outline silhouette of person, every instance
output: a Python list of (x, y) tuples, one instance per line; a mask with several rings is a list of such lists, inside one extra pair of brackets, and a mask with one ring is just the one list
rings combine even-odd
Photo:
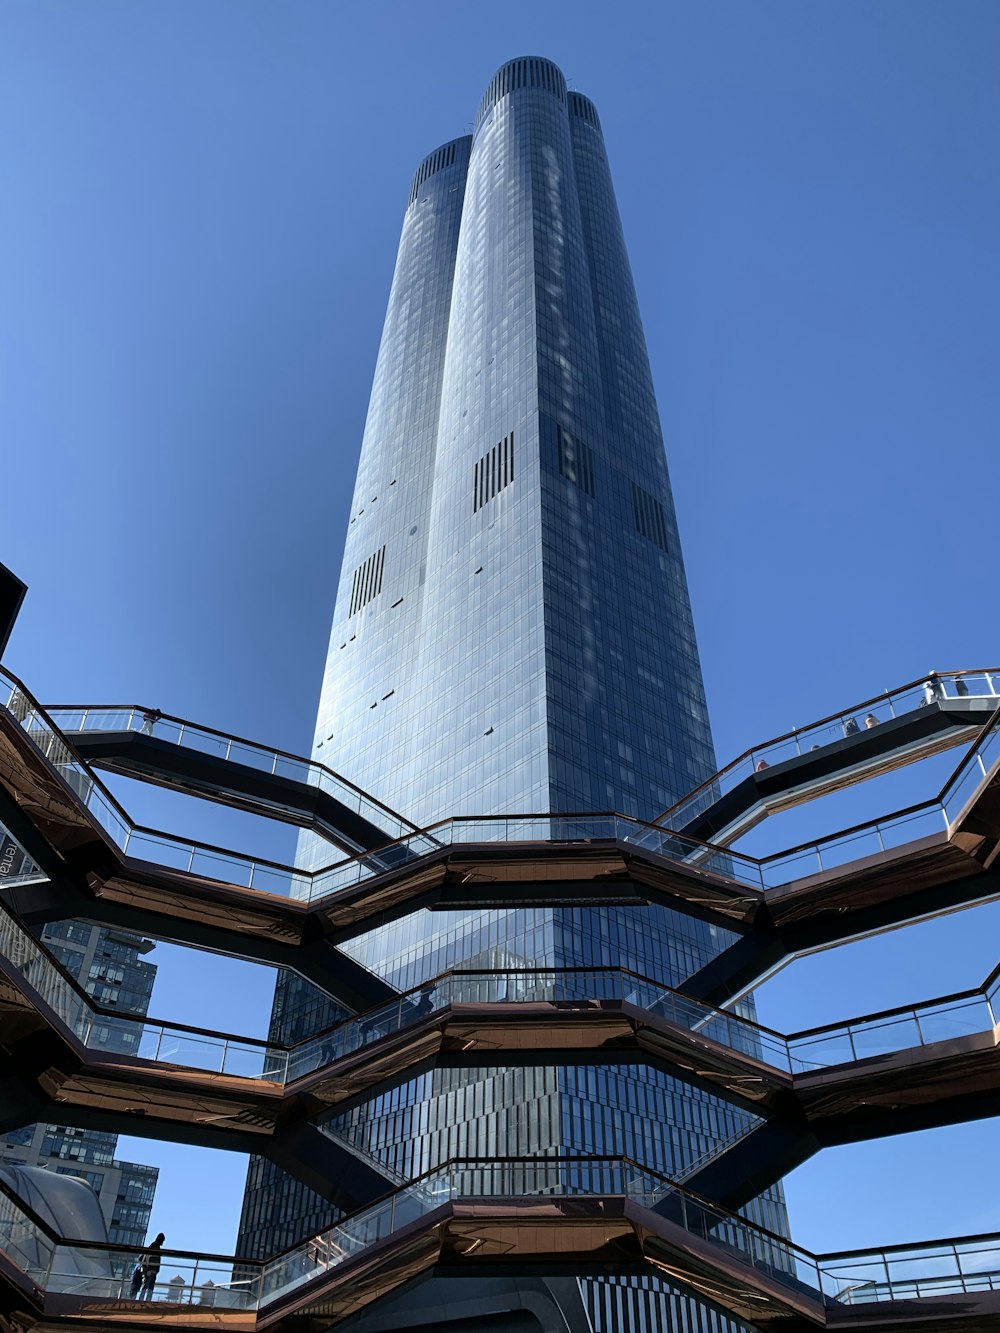
[(166, 1236), (162, 1232), (157, 1234), (150, 1246), (140, 1257), (138, 1268), (141, 1272), (141, 1290), (138, 1297), (139, 1301), (151, 1301), (153, 1297), (153, 1292), (161, 1264), (161, 1250)]

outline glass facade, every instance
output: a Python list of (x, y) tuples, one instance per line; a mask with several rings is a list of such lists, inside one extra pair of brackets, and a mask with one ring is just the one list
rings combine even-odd
[[(715, 762), (657, 408), (638, 307), (597, 111), (550, 62), (531, 57), (504, 65), (487, 88), (471, 137), (445, 145), (420, 165), (408, 201), (364, 437), (315, 735), (315, 755), (420, 826), (449, 815), (616, 810), (651, 819), (713, 773)], [(623, 1152), (677, 1176), (753, 1126), (753, 1117), (650, 1068), (448, 1071), (425, 1075), (324, 1127), (405, 1178), (455, 1156)], [(730, 933), (659, 907), (420, 913), (367, 935), (349, 947), (353, 957), (397, 986), (410, 986), (447, 968), (619, 964), (676, 986), (733, 941)], [(725, 1324), (689, 1296), (651, 1279), (580, 1282), (580, 1303), (594, 1329)], [(287, 1185), (268, 1164), (253, 1164), (240, 1252), (274, 1249), (265, 1221), (268, 1188), (282, 1191), (282, 1217), (289, 1219)], [(272, 1035), (294, 1040), (323, 1001), (297, 979), (280, 985)], [(748, 1208), (749, 1215), (780, 1231), (786, 1224), (779, 1190)], [(300, 1193), (299, 1234), (332, 1217), (328, 1206)], [(316, 867), (330, 859), (329, 846), (305, 834), (299, 856)]]

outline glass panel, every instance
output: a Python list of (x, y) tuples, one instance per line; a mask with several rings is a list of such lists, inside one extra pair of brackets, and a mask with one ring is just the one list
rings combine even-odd
[(954, 1246), (961, 1272), (971, 1277), (986, 1274), (990, 1275), (992, 1281), (989, 1285), (989, 1289), (1000, 1288), (1000, 1242), (995, 1238), (977, 1240), (959, 1241)]
[(984, 996), (978, 995), (947, 1005), (922, 1007), (917, 1010), (923, 1045), (988, 1031), (992, 1026), (992, 1016)]
[(42, 1286), (56, 1245), (41, 1228), (6, 1193), (0, 1193), (0, 1248), (14, 1264)]
[(884, 1258), (878, 1255), (841, 1259), (820, 1257), (819, 1262), (823, 1291), (830, 1298), (842, 1304), (858, 1304), (880, 1299), (888, 1280), (887, 1268)]
[(146, 1282), (136, 1271), (138, 1251), (54, 1242), (9, 1195), (0, 1192), (0, 1246), (9, 1258), (48, 1290), (107, 1299), (251, 1309), (274, 1301), (419, 1219), (440, 1204), (460, 1194), (500, 1198), (583, 1194), (624, 1195), (797, 1293), (847, 1304), (918, 1298), (956, 1291), (991, 1290), (1000, 1286), (1000, 1240), (990, 1237), (850, 1255), (813, 1256), (704, 1200), (692, 1196), (656, 1174), (621, 1159), (474, 1160), (448, 1166), (360, 1212), (265, 1265), (164, 1252), (159, 1268)]
[(850, 1026), (857, 1058), (864, 1059), (921, 1045), (920, 1029), (913, 1015), (900, 1015), (889, 1019), (877, 1020), (871, 1024), (854, 1025)]

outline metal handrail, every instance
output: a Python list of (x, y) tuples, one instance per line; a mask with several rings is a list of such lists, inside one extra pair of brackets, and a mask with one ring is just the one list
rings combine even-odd
[[(695, 1234), (712, 1243), (704, 1225), (706, 1213), (712, 1227), (732, 1227), (747, 1237), (753, 1248), (735, 1250), (735, 1256), (757, 1267), (756, 1257), (772, 1277), (784, 1277), (799, 1290), (799, 1269), (793, 1266), (783, 1274), (774, 1257), (803, 1265), (815, 1282), (816, 1299), (826, 1306), (836, 1305), (842, 1296), (849, 1303), (857, 1284), (853, 1282), (832, 1295), (823, 1287), (831, 1265), (845, 1261), (880, 1262), (886, 1265), (887, 1285), (906, 1287), (908, 1281), (889, 1277), (888, 1264), (894, 1256), (918, 1257), (921, 1251), (948, 1251), (957, 1258), (966, 1247), (990, 1247), (1000, 1252), (1000, 1234), (985, 1233), (923, 1241), (911, 1244), (816, 1254), (722, 1206), (659, 1171), (625, 1155), (556, 1155), (539, 1157), (452, 1158), (428, 1170), (336, 1222), (332, 1228), (289, 1247), (264, 1260), (163, 1248), (162, 1257), (199, 1263), (214, 1263), (244, 1271), (244, 1281), (263, 1280), (269, 1269), (302, 1256), (312, 1261), (313, 1272), (304, 1274), (302, 1285), (311, 1284), (331, 1271), (328, 1259), (321, 1260), (331, 1235), (377, 1213), (394, 1202), (423, 1185), (464, 1170), (490, 1172), (506, 1168), (542, 1173), (560, 1168), (582, 1171), (608, 1169), (621, 1173), (612, 1190), (582, 1189), (583, 1179), (544, 1185), (544, 1193), (510, 1191), (456, 1194), (452, 1182), (447, 1200), (512, 1198), (565, 1197), (566, 1190), (599, 1198), (639, 1196), (640, 1205), (650, 1207), (649, 1192), (641, 1186), (643, 1181), (654, 1182), (659, 1203), (673, 1197), (681, 1204), (681, 1216), (670, 1219), (687, 1228), (686, 1203), (697, 1207), (696, 1219), (702, 1223)], [(0, 1194), (49, 1241), (60, 1248), (139, 1257), (143, 1248), (62, 1237), (1, 1181)], [(921, 1282), (963, 1281), (980, 1275), (958, 1271), (934, 1277), (921, 1275)], [(259, 1289), (254, 1302), (257, 1309), (269, 1303)], [(287, 1294), (288, 1284), (271, 1299), (281, 1299)], [(435, 1209), (431, 1195), (427, 1215)], [(733, 1254), (732, 1244), (726, 1244), (726, 1253)]]
[(747, 857), (756, 861), (762, 866), (788, 859), (798, 854), (820, 848), (825, 844), (851, 838), (855, 835), (874, 830), (880, 825), (903, 821), (916, 814), (936, 811), (940, 806), (940, 800), (932, 798), (862, 823), (845, 828), (817, 839), (810, 840), (759, 858)]
[[(856, 1032), (875, 1029), (898, 1018), (913, 1018), (920, 1040), (898, 1048), (908, 1050), (935, 1044), (924, 1039), (919, 1017), (923, 1012), (946, 1013), (948, 1009), (979, 1001), (985, 1003), (993, 1020), (989, 990), (1000, 969), (994, 969), (979, 989), (970, 989), (786, 1034), (739, 1014), (690, 996), (627, 967), (609, 965), (449, 969), (408, 989), (391, 1002), (348, 1017), (292, 1043), (274, 1042), (110, 1009), (97, 1003), (74, 979), (47, 948), (27, 932), (12, 911), (0, 903), (0, 917), (7, 916), (44, 959), (92, 1018), (135, 1026), (141, 1039), (144, 1029), (160, 1030), (160, 1038), (187, 1035), (209, 1040), (223, 1052), (219, 1072), (224, 1073), (228, 1048), (258, 1050), (263, 1057), (297, 1055), (321, 1043), (332, 1046), (337, 1036), (353, 1027), (363, 1032), (367, 1028), (373, 1042), (394, 1035), (416, 1023), (465, 1002), (499, 1007), (548, 1002), (567, 1006), (588, 1004), (607, 995), (471, 1000), (446, 998), (441, 1007), (422, 1010), (412, 1000), (417, 996), (428, 997), (454, 979), (537, 978), (557, 989), (557, 977), (620, 977), (623, 1003), (629, 1003), (628, 984), (656, 991), (655, 1000), (631, 1000), (642, 1011), (656, 1012), (653, 1007), (668, 998), (687, 1015), (681, 1025), (691, 1032), (707, 1035), (722, 1045), (733, 1046), (732, 1038), (708, 1032), (719, 1020), (745, 1030), (750, 1041), (762, 1044), (761, 1062), (773, 1065), (773, 1047), (782, 1046), (790, 1073), (794, 1071), (795, 1046), (812, 1038), (842, 1034), (850, 1040), (855, 1061), (859, 1058), (853, 1040)], [(264, 1075), (230, 1075), (254, 1078), (280, 1074), (275, 1080), (287, 1085), (353, 1053), (349, 1049), (324, 1057), (322, 1048), (317, 1066), (291, 1077), (291, 1060), (281, 1069), (266, 1070)], [(395, 1014), (399, 1024), (381, 1032), (374, 1027), (374, 1021)], [(28, 977), (25, 982), (51, 1010), (48, 999)], [(678, 1026), (677, 1012), (660, 1016)], [(149, 1061), (150, 1056), (134, 1055), (137, 1060)], [(87, 1050), (89, 1043), (73, 1034)], [(828, 1068), (846, 1062), (834, 1060)], [(158, 1047), (153, 1063), (160, 1060)]]
[[(770, 887), (763, 880), (763, 867), (804, 852), (821, 848), (869, 830), (875, 830), (921, 811), (932, 812), (936, 805), (943, 810), (944, 799), (978, 749), (999, 725), (1000, 708), (978, 734), (936, 802), (924, 802), (760, 859), (672, 831), (660, 824), (615, 812), (524, 813), (481, 816), (456, 816), (439, 820), (400, 839), (393, 840), (372, 850), (349, 856), (311, 872), (261, 857), (248, 857), (229, 849), (133, 824), (126, 812), (94, 775), (91, 769), (18, 681), (27, 703), (66, 748), (100, 794), (109, 803), (127, 831), (125, 847), (133, 835), (154, 837), (190, 851), (191, 865), (199, 852), (220, 856), (250, 867), (250, 878), (257, 866), (312, 882), (352, 865), (367, 869), (366, 863), (377, 862), (391, 849), (404, 848), (418, 838), (427, 837), (435, 844), (430, 850), (448, 852), (451, 848), (433, 835), (447, 826), (547, 821), (567, 825), (604, 820), (620, 821), (668, 840), (675, 839), (693, 850), (687, 856), (672, 858), (695, 869), (708, 857), (719, 857), (727, 866), (736, 863), (753, 868), (763, 891)], [(396, 867), (376, 864), (376, 876)], [(17, 680), (0, 667), (0, 678)], [(627, 848), (630, 840), (624, 839), (621, 844)], [(500, 846), (493, 842), (483, 846)]]
[[(319, 761), (244, 737), (138, 704), (84, 705), (50, 704), (43, 707), (48, 716), (60, 712), (127, 712), (152, 717), (156, 720), (177, 724), (183, 730), (210, 735), (222, 741), (295, 763), (328, 775), (336, 782), (414, 831), (418, 828), (408, 819), (341, 774)], [(17, 679), (9, 672), (5, 672), (13, 680)]]
[[(658, 815), (654, 822), (660, 823), (680, 807), (688, 803), (701, 792), (709, 790), (739, 765), (772, 747), (784, 744), (814, 730), (836, 724), (846, 717), (855, 715), (889, 702), (899, 696), (923, 687), (927, 681), (934, 679), (951, 679), (982, 676), (988, 680), (995, 675), (1000, 676), (1000, 666), (944, 672), (929, 672), (913, 681), (882, 693), (755, 745), (745, 750)], [(994, 686), (994, 692), (1000, 699), (1000, 692)]]
[[(0, 1179), (0, 1194), (15, 1205), (47, 1238), (58, 1244), (117, 1253), (133, 1250), (138, 1256), (146, 1246), (128, 1246), (110, 1241), (87, 1240), (62, 1236), (50, 1222), (36, 1213), (24, 1199)], [(232, 1256), (203, 1252), (186, 1251), (163, 1248), (160, 1253), (164, 1256), (183, 1257), (196, 1257), (225, 1263), (260, 1262), (255, 1260), (243, 1260)]]
[[(319, 761), (187, 719), (139, 704), (60, 704), (48, 704), (43, 709), (49, 716), (57, 712), (127, 712), (151, 717), (237, 745), (327, 773), (332, 778), (416, 832), (425, 831), (350, 780)], [(1000, 676), (1000, 666), (956, 671), (928, 673), (910, 682), (867, 699), (748, 748), (665, 810), (651, 822), (658, 825), (673, 811), (716, 784), (737, 766), (770, 747), (780, 745), (819, 728), (832, 725), (844, 718), (892, 701), (899, 696), (920, 688), (931, 679), (960, 679), (981, 676), (988, 680), (995, 675)], [(1000, 699), (1000, 692), (994, 686), (994, 692)], [(5, 672), (13, 680), (11, 673)]]

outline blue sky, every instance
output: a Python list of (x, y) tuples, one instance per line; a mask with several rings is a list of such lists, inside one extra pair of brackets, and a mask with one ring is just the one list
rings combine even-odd
[[(973, 0), (852, 3), (508, 3), (502, 6), (237, 0), (135, 5), (131, 0), (0, 0), (0, 449), (6, 486), (0, 555), (31, 587), (6, 659), (44, 701), (143, 702), (301, 752), (308, 749), (368, 392), (409, 180), (424, 154), (467, 128), (494, 67), (514, 54), (547, 54), (600, 109), (651, 352), (719, 757), (929, 670), (993, 664), (1000, 656), (994, 621), (1000, 198), (1000, 8)], [(990, 1123), (823, 1154), (788, 1183), (795, 1235), (818, 1249), (1000, 1228), (1000, 1214), (982, 1189), (982, 1159), (997, 1160), (1000, 1135)], [(989, 909), (800, 962), (766, 990), (762, 1013), (789, 1028), (977, 983), (998, 960), (997, 914)], [(242, 1174), (132, 1143), (136, 1157), (166, 1163), (157, 1219), (176, 1244), (229, 1249), (238, 1207), (212, 1212)], [(193, 1170), (214, 1182), (204, 1217), (191, 1218)], [(210, 837), (220, 813), (211, 810), (181, 827)]]

